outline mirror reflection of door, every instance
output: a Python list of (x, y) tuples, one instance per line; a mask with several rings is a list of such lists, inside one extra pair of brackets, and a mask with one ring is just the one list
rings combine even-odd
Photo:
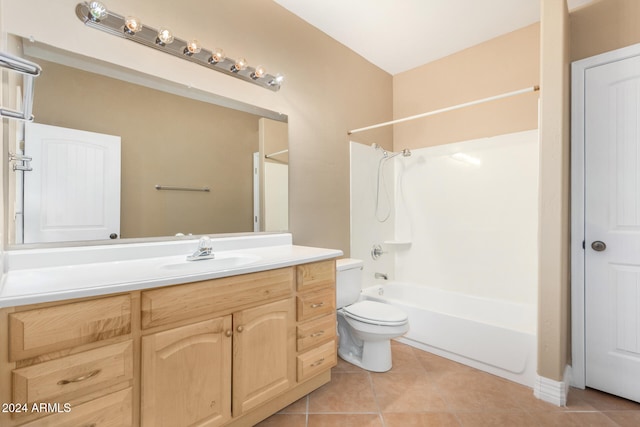
[(32, 170), (24, 174), (24, 243), (94, 240), (117, 238), (120, 234), (120, 137), (28, 122), (25, 128), (25, 154), (32, 158), (31, 164)]
[(260, 173), (261, 171), (261, 211), (259, 223), (263, 227), (262, 231), (286, 231), (288, 227), (288, 164), (289, 160), (288, 149), (288, 125), (282, 122), (261, 118), (259, 122), (259, 145), (262, 155)]

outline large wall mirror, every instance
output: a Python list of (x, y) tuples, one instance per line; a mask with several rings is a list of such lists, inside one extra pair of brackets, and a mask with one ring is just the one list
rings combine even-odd
[[(8, 233), (10, 244), (93, 240), (104, 240), (263, 231), (284, 231), (288, 229), (288, 136), (286, 115), (266, 110), (147, 76), (139, 75), (41, 45), (25, 42), (25, 57), (43, 66), (43, 72), (35, 81), (34, 113), (36, 126), (27, 125), (24, 139), (18, 129), (14, 147), (5, 147), (10, 151), (24, 151), (35, 171), (15, 172), (8, 185), (15, 190), (15, 197), (10, 197)], [(118, 229), (112, 229), (99, 223), (117, 203)], [(109, 149), (92, 140), (114, 137), (119, 149), (105, 154)], [(109, 183), (116, 181), (117, 202), (103, 198)], [(115, 175), (104, 159), (115, 157), (118, 165)], [(97, 228), (99, 235), (82, 236), (82, 229)]]

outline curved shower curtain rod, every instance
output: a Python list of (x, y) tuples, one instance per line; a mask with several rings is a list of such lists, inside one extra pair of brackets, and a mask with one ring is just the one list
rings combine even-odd
[(540, 87), (536, 85), (531, 87), (486, 98), (452, 106), (424, 113), (390, 121), (352, 130), (347, 132), (348, 135), (377, 128), (404, 122), (437, 114), (475, 105), (500, 99), (522, 94), (526, 93), (539, 91)]

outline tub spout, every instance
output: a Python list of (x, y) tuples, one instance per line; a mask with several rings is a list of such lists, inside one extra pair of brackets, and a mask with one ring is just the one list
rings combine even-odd
[(377, 279), (389, 280), (388, 279), (388, 275), (385, 273), (381, 273), (377, 272), (374, 274), (374, 278)]

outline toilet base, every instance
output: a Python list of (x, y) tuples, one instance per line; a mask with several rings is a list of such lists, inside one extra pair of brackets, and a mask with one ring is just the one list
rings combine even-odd
[(338, 348), (338, 354), (343, 360), (369, 371), (376, 372), (384, 372), (389, 371), (392, 367), (392, 360), (390, 340), (381, 340), (383, 341), (364, 342), (362, 349), (362, 356), (359, 357), (351, 352), (346, 351), (342, 348)]

